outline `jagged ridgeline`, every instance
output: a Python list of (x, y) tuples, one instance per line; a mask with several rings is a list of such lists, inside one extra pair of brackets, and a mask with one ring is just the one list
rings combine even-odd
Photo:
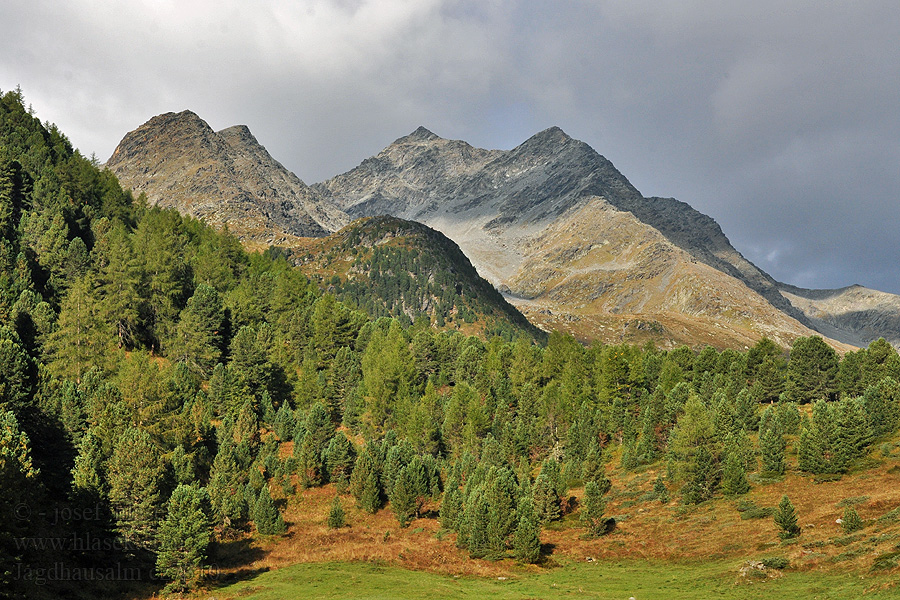
[(415, 322), (441, 328), (454, 328), (464, 332), (512, 339), (521, 335), (541, 339), (547, 337), (505, 300), (499, 292), (479, 275), (468, 259), (454, 242), (439, 232), (419, 223), (388, 216), (358, 219), (332, 236), (310, 242), (305, 248), (292, 249), (293, 260), (306, 272), (319, 280), (342, 301), (360, 308), (373, 317), (395, 317), (407, 326)]

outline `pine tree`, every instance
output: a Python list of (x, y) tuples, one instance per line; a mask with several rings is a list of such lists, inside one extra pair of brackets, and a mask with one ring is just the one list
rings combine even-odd
[(382, 505), (382, 497), (377, 464), (368, 446), (358, 456), (350, 481), (350, 491), (355, 498), (359, 507), (370, 514), (375, 514)]
[(517, 486), (513, 475), (508, 467), (491, 467), (485, 480), (484, 499), (488, 507), (487, 536), (487, 544), (490, 556), (501, 557), (508, 547), (510, 539), (515, 530), (517, 522)]
[(119, 221), (114, 221), (107, 231), (99, 237), (93, 251), (96, 255), (94, 262), (98, 267), (96, 288), (99, 293), (98, 315), (101, 320), (112, 325), (115, 342), (119, 348), (130, 348), (134, 344), (140, 323), (140, 314), (143, 303), (140, 289), (142, 274), (139, 263), (135, 256), (131, 240), (124, 224)]
[(758, 428), (759, 418), (757, 415), (757, 404), (748, 389), (744, 388), (738, 394), (735, 400), (735, 423), (737, 428), (747, 431), (753, 431)]
[(161, 454), (145, 431), (129, 428), (124, 433), (116, 445), (109, 462), (108, 473), (110, 502), (119, 532), (128, 541), (140, 547), (151, 547), (161, 513), (162, 503), (162, 489), (165, 473), (165, 466)]
[(669, 503), (669, 494), (668, 489), (662, 477), (662, 473), (658, 474), (654, 484), (654, 488), (653, 491), (657, 498), (661, 503)]
[(460, 482), (458, 474), (454, 471), (450, 476), (445, 487), (443, 498), (439, 514), (442, 527), (452, 530), (456, 530), (458, 526), (457, 520), (462, 509), (462, 492), (460, 488)]
[(582, 465), (582, 480), (585, 484), (590, 481), (596, 482), (603, 494), (607, 493), (611, 487), (611, 482), (606, 474), (602, 453), (599, 442), (594, 440), (591, 444), (586, 457)]
[(420, 460), (416, 460), (401, 468), (397, 476), (389, 498), (392, 510), (401, 527), (407, 527), (413, 518), (417, 517), (421, 507), (421, 503), (428, 491), (423, 468)]
[(702, 402), (698, 395), (690, 394), (678, 419), (670, 437), (669, 448), (670, 472), (676, 480), (687, 480), (683, 489), (684, 500), (689, 503), (698, 503), (710, 499), (718, 486), (721, 476), (720, 455), (721, 451), (717, 433), (714, 428), (711, 411)]
[(797, 516), (795, 508), (786, 495), (783, 495), (775, 513), (773, 514), (774, 521), (780, 530), (778, 534), (780, 539), (787, 540), (795, 538), (799, 536), (801, 532), (800, 528), (797, 524)]
[(587, 531), (588, 537), (597, 537), (602, 534), (604, 527), (604, 521), (603, 517), (605, 510), (605, 503), (602, 492), (596, 482), (591, 481), (585, 485), (580, 517), (580, 521)]
[(872, 439), (872, 434), (862, 399), (842, 399), (837, 405), (837, 409), (833, 457), (832, 464), (836, 471), (845, 472), (853, 461), (864, 456)]
[(36, 499), (37, 482), (40, 472), (33, 464), (30, 441), (28, 435), (20, 429), (18, 421), (12, 411), (2, 411), (0, 415), (0, 584), (4, 591), (12, 587), (15, 569), (22, 566), (22, 549), (20, 543), (21, 537), (32, 534), (28, 524), (23, 520), (21, 512), (17, 512), (21, 506), (32, 506)]
[(252, 518), (256, 526), (258, 532), (263, 535), (279, 535), (285, 532), (287, 528), (285, 523), (272, 498), (267, 484), (260, 491), (259, 496), (254, 505), (252, 513)]
[(542, 463), (542, 467), (533, 487), (533, 497), (536, 517), (542, 523), (560, 519), (562, 515), (561, 511), (560, 496), (558, 492), (559, 464), (555, 459), (547, 459)]
[(332, 529), (338, 529), (345, 526), (345, 513), (341, 503), (340, 497), (336, 495), (332, 503), (327, 520), (327, 526)]
[(821, 399), (830, 400), (835, 398), (837, 394), (837, 376), (839, 365), (839, 359), (835, 350), (826, 344), (819, 335), (806, 338), (802, 337), (795, 340), (791, 350), (787, 370), (787, 392), (790, 400), (802, 404), (816, 401)]
[(274, 429), (276, 434), (281, 441), (291, 441), (293, 438), (293, 434), (296, 424), (293, 411), (289, 407), (287, 401), (281, 405), (276, 414), (274, 425)]
[(689, 463), (687, 470), (687, 482), (682, 491), (684, 502), (688, 504), (698, 504), (712, 498), (719, 483), (719, 471), (712, 455), (706, 446), (702, 446), (697, 450), (693, 461)]
[(343, 493), (349, 485), (352, 472), (356, 459), (356, 454), (352, 443), (343, 432), (338, 432), (332, 438), (324, 452), (324, 460), (327, 470), (329, 481), (334, 483), (338, 493)]
[(221, 299), (215, 289), (205, 284), (200, 284), (188, 300), (186, 308), (181, 312), (174, 336), (169, 343), (169, 356), (171, 360), (183, 362), (193, 371), (205, 378), (211, 374), (214, 367), (219, 363), (224, 346), (223, 330), (225, 321), (225, 313)]
[(237, 460), (233, 442), (220, 447), (213, 462), (208, 490), (213, 508), (216, 522), (227, 527), (239, 527), (248, 516), (249, 508), (242, 495), (243, 490), (247, 477)]
[(82, 438), (72, 471), (74, 492), (87, 494), (97, 499), (105, 497), (107, 489), (103, 465), (104, 459), (101, 439), (96, 434), (92, 428)]
[(540, 536), (540, 524), (534, 513), (533, 499), (529, 496), (521, 497), (518, 506), (519, 520), (514, 535), (513, 548), (514, 554), (517, 560), (523, 563), (533, 564), (539, 560), (541, 547)]
[(863, 528), (863, 522), (855, 509), (851, 507), (847, 507), (844, 512), (841, 524), (843, 531), (848, 534), (859, 530)]
[(171, 580), (165, 590), (183, 592), (196, 582), (198, 572), (207, 556), (207, 551), (212, 538), (212, 525), (210, 500), (205, 488), (182, 484), (178, 486), (172, 494), (167, 504), (166, 517), (161, 524), (156, 535), (157, 553), (156, 571), (161, 576)]
[(723, 493), (727, 495), (738, 495), (747, 493), (750, 489), (745, 470), (744, 458), (734, 451), (727, 451), (726, 455), (721, 488)]
[(764, 429), (760, 435), (760, 452), (762, 459), (762, 466), (763, 472), (773, 475), (783, 475), (785, 471), (785, 441), (776, 424), (772, 423), (771, 425)]

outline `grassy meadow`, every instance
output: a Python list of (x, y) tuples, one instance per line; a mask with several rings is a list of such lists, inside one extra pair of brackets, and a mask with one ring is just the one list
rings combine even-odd
[(900, 589), (890, 577), (861, 577), (855, 573), (840, 574), (835, 572), (786, 571), (778, 578), (752, 579), (739, 575), (741, 560), (705, 562), (676, 562), (625, 560), (565, 565), (541, 572), (524, 572), (503, 578), (456, 577), (369, 563), (300, 564), (260, 574), (256, 577), (215, 590), (215, 598), (256, 600), (309, 599), (427, 600), (492, 598), (497, 600), (576, 598), (604, 600), (626, 600), (633, 597), (637, 600), (670, 600), (703, 598), (740, 599), (768, 598), (833, 600), (866, 598), (877, 599), (894, 599), (900, 595)]

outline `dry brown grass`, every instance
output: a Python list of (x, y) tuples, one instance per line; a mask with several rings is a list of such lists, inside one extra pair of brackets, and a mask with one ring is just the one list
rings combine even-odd
[(400, 528), (390, 509), (383, 509), (373, 516), (358, 509), (350, 496), (342, 496), (348, 526), (337, 530), (329, 529), (325, 524), (335, 491), (332, 485), (304, 490), (291, 499), (284, 514), (289, 530), (285, 537), (255, 540), (253, 546), (265, 553), (262, 558), (239, 568), (252, 570), (273, 569), (300, 562), (363, 561), (382, 562), (412, 569), (448, 574), (460, 574), (490, 576), (507, 573), (513, 566), (511, 561), (495, 562), (469, 559), (468, 553), (455, 547), (455, 535), (451, 534), (438, 536), (439, 524), (436, 518), (420, 518), (407, 528)]
[[(789, 558), (793, 566), (804, 569), (869, 570), (876, 556), (900, 549), (900, 523), (877, 522), (877, 518), (900, 506), (900, 459), (891, 457), (872, 468), (835, 481), (816, 483), (814, 478), (791, 471), (780, 481), (758, 485), (740, 500), (751, 501), (760, 507), (774, 507), (786, 493), (796, 507), (803, 533), (795, 543), (781, 544), (772, 518), (742, 520), (734, 499), (721, 498), (693, 507), (682, 506), (673, 492), (673, 500), (665, 504), (643, 495), (652, 491), (657, 469), (633, 473), (610, 468), (613, 488), (608, 497), (607, 514), (618, 518), (616, 531), (598, 539), (585, 539), (576, 512), (544, 529), (541, 541), (552, 550), (547, 564), (570, 560), (635, 558), (667, 560), (715, 559), (737, 557), (756, 558), (774, 553)], [(523, 568), (510, 559), (498, 561), (475, 560), (455, 545), (455, 535), (441, 530), (436, 517), (416, 519), (407, 529), (400, 528), (388, 506), (373, 516), (358, 509), (349, 495), (342, 496), (348, 526), (335, 531), (324, 525), (336, 490), (330, 485), (301, 491), (289, 499), (284, 515), (290, 529), (284, 537), (253, 539), (250, 546), (261, 556), (231, 571), (275, 569), (295, 563), (343, 561), (373, 561), (418, 570), (455, 575), (498, 576), (523, 572)], [(858, 536), (849, 539), (836, 522), (845, 509), (838, 503), (849, 498), (867, 526)], [(290, 454), (289, 444), (282, 445), (282, 455)], [(569, 494), (580, 497), (582, 489), (572, 489)]]

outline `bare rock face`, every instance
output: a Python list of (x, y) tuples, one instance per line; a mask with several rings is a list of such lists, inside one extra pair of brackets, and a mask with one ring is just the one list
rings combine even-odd
[(205, 121), (190, 111), (160, 114), (125, 136), (106, 164), (124, 186), (145, 194), (150, 204), (173, 208), (215, 225), (226, 225), (242, 239), (264, 243), (284, 243), (295, 237), (320, 237), (338, 229), (349, 221), (344, 212), (324, 201), (298, 178), (271, 157), (245, 126), (235, 126), (215, 133)]
[(457, 242), (479, 271), (532, 320), (545, 328), (564, 330), (583, 340), (638, 341), (651, 338), (680, 344), (744, 347), (765, 335), (787, 346), (797, 336), (814, 334), (805, 316), (781, 295), (775, 282), (734, 249), (715, 221), (676, 199), (644, 198), (610, 162), (588, 146), (554, 127), (539, 133), (510, 151), (482, 150), (460, 141), (445, 140), (422, 128), (398, 140), (353, 170), (312, 187), (354, 217), (388, 214), (425, 223)]

